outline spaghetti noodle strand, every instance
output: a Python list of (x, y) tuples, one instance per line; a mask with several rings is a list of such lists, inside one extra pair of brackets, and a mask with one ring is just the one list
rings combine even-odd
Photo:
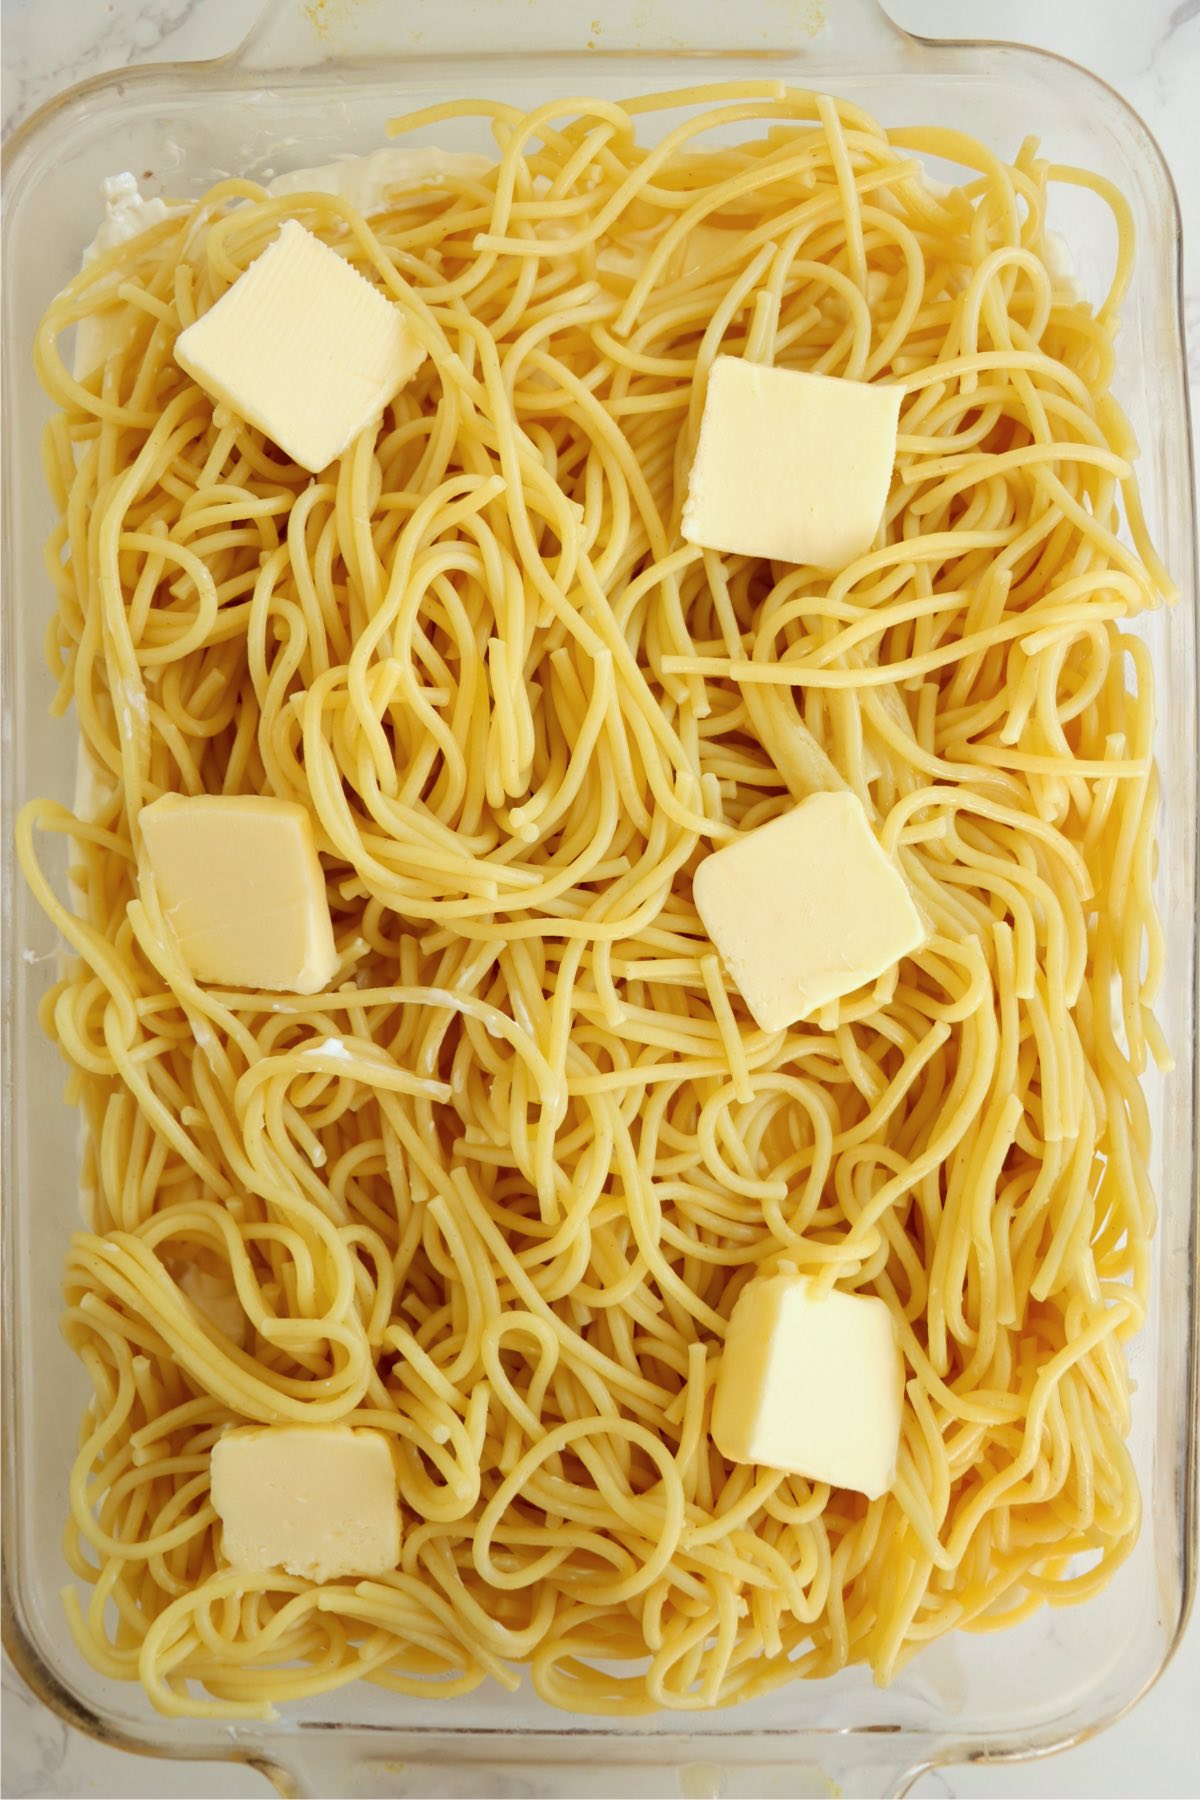
[[(62, 520), (47, 555), (58, 598), (50, 659), (82, 735), (79, 806), (32, 802), (17, 835), (23, 869), (73, 954), (42, 1008), (85, 1118), (86, 1225), (68, 1249), (65, 1330), (92, 1384), (70, 1486), (71, 1631), (97, 1669), (142, 1684), (163, 1712), (240, 1717), (362, 1677), (406, 1694), (455, 1695), (522, 1665), (549, 1704), (597, 1714), (726, 1705), (863, 1660), (885, 1682), (923, 1642), (1089, 1594), (1128, 1554), (1138, 1523), (1124, 1344), (1144, 1313), (1153, 1204), (1141, 1070), (1164, 1050), (1151, 1014), (1163, 956), (1154, 909), (1154, 687), (1136, 616), (1174, 593), (1146, 538), (1127, 427), (1109, 392), (1116, 310), (1133, 253), (1128, 209), (1105, 183), (1023, 152), (1013, 166), (955, 131), (883, 128), (848, 103), (760, 80), (615, 103), (570, 98), (529, 113), (463, 101), (397, 120), (396, 131), (477, 119), (497, 158), (440, 156), (432, 178), (397, 184), (368, 217), (324, 183), (226, 183), (84, 266), (40, 326), (36, 367), (55, 405), (45, 461)], [(901, 387), (897, 464), (879, 546), (833, 576), (681, 545), (679, 513), (711, 363), (718, 353)], [(855, 792), (924, 911), (928, 941), (887, 976), (784, 1032), (757, 1030), (703, 935), (691, 894), (698, 859), (819, 789)], [(172, 357), (174, 340), (262, 251), (296, 217), (400, 305), (429, 356), (380, 421), (315, 480), (189, 381)], [(896, 1486), (876, 1501), (721, 1458), (707, 1435), (713, 1382), (732, 1305), (753, 1275), (780, 1266), (883, 1299), (894, 1315), (908, 1387)], [(276, 795), (306, 808), (321, 858), (339, 954), (332, 985), (312, 997), (197, 985), (137, 869), (140, 809), (167, 792)], [(386, 1435), (405, 1517), (400, 1566), (380, 1579), (321, 1582), (229, 1568), (208, 1486), (212, 1444), (236, 1423), (339, 1421)], [(1087, 184), (1113, 208), (1119, 247), (1114, 290), (1097, 313), (1054, 270), (1043, 227), (1050, 181)], [(40, 862), (48, 835), (68, 844), (73, 905), (58, 898)], [(951, 191), (924, 182), (926, 155), (965, 169)]]

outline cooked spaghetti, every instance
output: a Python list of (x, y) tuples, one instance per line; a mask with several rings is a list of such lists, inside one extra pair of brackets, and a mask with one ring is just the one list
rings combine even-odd
[[(1143, 1316), (1154, 1213), (1141, 1070), (1168, 1060), (1150, 1012), (1163, 957), (1154, 904), (1153, 686), (1147, 648), (1128, 622), (1173, 593), (1141, 521), (1130, 431), (1109, 390), (1132, 229), (1118, 192), (1024, 143), (1011, 165), (955, 130), (884, 129), (855, 106), (759, 80), (613, 103), (440, 106), (397, 122), (397, 132), (485, 121), (499, 151), (366, 219), (340, 197), (231, 182), (91, 262), (51, 306), (37, 340), (38, 373), (56, 404), (44, 460), (61, 518), (47, 557), (58, 598), (49, 655), (82, 732), (81, 806), (32, 802), (19, 825), (23, 869), (74, 955), (43, 1005), (84, 1118), (86, 1225), (69, 1247), (65, 1329), (93, 1384), (71, 1483), (69, 1616), (85, 1656), (169, 1713), (244, 1716), (363, 1677), (404, 1693), (458, 1695), (490, 1677), (580, 1713), (722, 1706), (862, 1660), (885, 1682), (929, 1639), (1091, 1595), (1130, 1551), (1139, 1523), (1125, 1346)], [(678, 523), (710, 365), (718, 352), (903, 388), (896, 468), (878, 547), (833, 576), (684, 545)], [(857, 794), (929, 922), (928, 943), (887, 975), (786, 1032), (756, 1030), (698, 923), (690, 883), (699, 858), (819, 789)], [(291, 219), (298, 219), (398, 302), (429, 357), (380, 424), (314, 481), (181, 373), (171, 346)], [(725, 1324), (744, 1283), (770, 1264), (882, 1298), (893, 1312), (908, 1378), (897, 1478), (879, 1501), (719, 1457), (706, 1428)], [(166, 791), (274, 794), (309, 810), (341, 958), (328, 991), (308, 997), (197, 985), (137, 872), (140, 809)], [(211, 1446), (231, 1424), (349, 1421), (390, 1436), (405, 1527), (395, 1574), (322, 1583), (229, 1567), (208, 1490)], [(1044, 216), (1051, 182), (1088, 186), (1112, 206), (1119, 241), (1112, 291), (1095, 311), (1052, 268)], [(104, 315), (105, 361), (76, 380), (58, 347), (69, 326)], [(57, 897), (37, 860), (37, 831), (67, 835), (74, 905)], [(959, 187), (928, 182), (923, 157), (961, 166)]]

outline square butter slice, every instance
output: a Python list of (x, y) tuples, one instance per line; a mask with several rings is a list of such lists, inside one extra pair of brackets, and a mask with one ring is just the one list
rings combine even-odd
[(398, 1565), (401, 1533), (395, 1470), (387, 1440), (381, 1432), (342, 1425), (235, 1427), (218, 1439), (211, 1453), (211, 1493), (214, 1508), (223, 1522), (222, 1547), (226, 1560), (236, 1567), (259, 1572), (277, 1568), (317, 1582), (386, 1573)]
[(294, 461), (315, 474), (343, 453), (358, 434), (379, 419), (387, 405), (415, 372), (425, 356), (396, 304), (376, 288), (345, 259), (294, 220), (288, 220), (269, 246), (206, 313), (181, 333), (175, 344), (175, 360), (205, 391), (265, 433)]
[(894, 463), (901, 390), (897, 385), (873, 384), (762, 365), (723, 355), (710, 368), (700, 432), (682, 516), (683, 539), (706, 548), (837, 570), (871, 549), (884, 511)]
[(232, 987), (314, 993), (327, 986), (338, 960), (322, 872), (307, 811), (297, 803), (266, 796), (182, 795), (165, 794), (139, 814), (143, 853), (138, 882), (153, 881), (156, 897), (175, 936), (182, 959), (196, 979)]
[(820, 792), (809, 796), (788, 812), (706, 857), (696, 870), (692, 891), (700, 919), (760, 1029), (782, 1030), (880, 975), (923, 942), (925, 930), (903, 875), (879, 846), (859, 800), (850, 792)]
[(761, 1464), (877, 1498), (889, 1489), (894, 1479), (902, 1417), (903, 1366), (888, 1306), (876, 1297), (833, 1291), (816, 1298), (807, 1277), (796, 1270), (754, 1279), (740, 1293), (731, 1316), (714, 1393), (711, 1431), (719, 1452), (733, 1462)]
[(229, 1271), (211, 1268), (199, 1262), (191, 1262), (182, 1267), (176, 1275), (177, 1285), (204, 1319), (240, 1347), (245, 1347), (249, 1329), (249, 1322)]

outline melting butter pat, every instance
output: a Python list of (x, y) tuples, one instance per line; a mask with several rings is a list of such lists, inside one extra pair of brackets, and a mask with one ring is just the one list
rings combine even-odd
[(235, 1427), (218, 1439), (211, 1453), (211, 1496), (223, 1526), (222, 1549), (229, 1564), (256, 1572), (280, 1567), (290, 1574), (318, 1581), (383, 1574), (397, 1567), (400, 1548), (400, 1521), (395, 1470), (387, 1440), (381, 1432), (342, 1425)]
[(749, 832), (705, 858), (696, 871), (692, 892), (701, 920), (758, 1026), (767, 1032), (784, 1029), (881, 974), (924, 941), (922, 922), (903, 876), (879, 846), (857, 796), (845, 791), (813, 793), (785, 814)]
[(144, 808), (139, 817), (144, 856), (138, 883), (152, 882), (160, 905), (178, 943), (180, 955), (195, 978), (232, 987), (314, 993), (327, 986), (338, 962), (321, 866), (315, 848), (309, 816), (301, 805), (267, 796), (169, 795)]
[(723, 355), (711, 366), (700, 432), (682, 516), (683, 539), (708, 548), (833, 570), (844, 567), (872, 547), (884, 511), (895, 457), (901, 388), (765, 366)]
[(808, 1277), (794, 1271), (753, 1279), (741, 1293), (733, 1309), (715, 1387), (711, 1431), (719, 1452), (732, 1462), (760, 1464), (877, 1498), (889, 1489), (894, 1479), (902, 1415), (903, 1367), (888, 1307), (878, 1298), (836, 1291), (814, 1299)]
[(175, 347), (175, 360), (204, 390), (262, 431), (301, 466), (316, 474), (339, 456), (364, 429), (376, 422), (425, 357), (398, 307), (341, 256), (295, 221), (286, 221), (273, 242), (206, 313), (180, 334)]
[[(717, 257), (724, 255), (740, 241), (735, 230), (701, 222), (694, 226), (682, 239), (666, 262), (660, 278), (666, 281), (680, 280), (707, 268)], [(596, 257), (597, 267), (605, 272), (617, 274), (633, 280), (641, 274), (653, 246), (653, 235), (647, 233), (622, 241), (603, 241)]]
[(226, 1269), (218, 1273), (199, 1263), (189, 1263), (177, 1275), (177, 1285), (204, 1319), (240, 1347), (245, 1347), (249, 1323), (231, 1276)]
[[(712, 262), (728, 253), (740, 241), (737, 230), (702, 222), (693, 227), (672, 260), (673, 273), (679, 278), (686, 277), (707, 269)], [(732, 268), (725, 270), (726, 279), (732, 279)]]

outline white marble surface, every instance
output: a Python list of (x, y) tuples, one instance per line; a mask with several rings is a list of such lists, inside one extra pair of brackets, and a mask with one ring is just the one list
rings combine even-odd
[[(1135, 106), (1151, 126), (1175, 173), (1184, 214), (1185, 282), (1194, 427), (1200, 408), (1200, 208), (1193, 176), (1200, 165), (1200, 0), (887, 0), (887, 9), (900, 25), (929, 37), (1002, 38), (1031, 43), (1071, 57), (1105, 78)], [(205, 58), (234, 47), (255, 10), (252, 0), (1, 0), (3, 121), (5, 133), (49, 97), (86, 76), (138, 61)], [(952, 1770), (921, 1780), (915, 1795), (1200, 1796), (1200, 1620), (1194, 1619), (1183, 1646), (1163, 1678), (1130, 1716), (1089, 1744), (1032, 1766)], [(106, 1749), (70, 1730), (35, 1700), (5, 1661), (2, 1793), (6, 1796), (246, 1796), (269, 1793), (267, 1780), (251, 1771), (219, 1764), (165, 1765)], [(296, 0), (321, 26), (335, 32), (352, 10), (352, 0)], [(400, 0), (359, 0), (360, 5), (400, 4)], [(603, 15), (603, 0), (592, 0), (591, 11)]]

